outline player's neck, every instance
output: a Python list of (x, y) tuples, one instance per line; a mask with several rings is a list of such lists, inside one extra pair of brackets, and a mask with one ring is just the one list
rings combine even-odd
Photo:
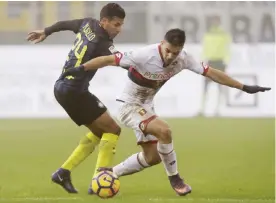
[(99, 27), (101, 27), (104, 33), (105, 32), (106, 33), (109, 38), (110, 38), (110, 37), (107, 30), (106, 31), (104, 24), (103, 26), (103, 22), (102, 24), (100, 20), (99, 25)]
[(164, 58), (162, 53), (161, 44), (159, 44), (158, 47), (159, 54), (161, 59), (163, 63), (163, 67), (166, 67), (168, 65), (166, 64), (165, 63)]
[(163, 63), (163, 67), (166, 68), (169, 66), (171, 65), (169, 64), (171, 64), (175, 61), (173, 61), (170, 63), (166, 63), (164, 59), (164, 57), (162, 51), (161, 44), (159, 44), (158, 47), (159, 54), (161, 59)]

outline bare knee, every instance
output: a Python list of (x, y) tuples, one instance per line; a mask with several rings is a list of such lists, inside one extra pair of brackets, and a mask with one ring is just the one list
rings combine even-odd
[(161, 120), (157, 119), (156, 119), (152, 121), (147, 125), (146, 132), (146, 134), (151, 134), (158, 138), (158, 140), (162, 143), (171, 143), (172, 141), (172, 133), (170, 128), (167, 123)]
[(159, 127), (158, 135), (157, 136), (159, 140), (165, 143), (169, 143), (172, 142), (172, 133), (170, 128), (168, 127), (170, 126), (161, 126), (163, 127)]
[(118, 137), (121, 133), (121, 127), (116, 123), (114, 124), (112, 124), (108, 130), (107, 131), (107, 132), (118, 135)]
[(98, 118), (98, 119), (93, 122), (91, 126), (96, 126), (104, 133), (111, 133), (119, 136), (121, 132), (121, 128), (111, 116), (106, 112)]
[(103, 129), (102, 129), (104, 133), (111, 133), (119, 136), (121, 132), (121, 127), (114, 121), (112, 122), (111, 122), (105, 125)]

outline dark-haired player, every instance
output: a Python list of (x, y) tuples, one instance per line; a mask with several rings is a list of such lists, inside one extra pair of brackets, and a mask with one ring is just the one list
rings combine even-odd
[[(117, 142), (121, 129), (109, 114), (104, 104), (94, 95), (90, 93), (88, 89), (90, 80), (93, 78), (97, 70), (89, 72), (84, 72), (78, 76), (68, 75), (64, 78), (61, 77), (55, 82), (54, 93), (56, 99), (75, 123), (80, 126), (85, 125), (90, 131), (81, 141), (69, 158), (65, 162), (52, 176), (52, 181), (62, 186), (68, 193), (78, 193), (71, 182), (71, 171), (93, 152), (95, 147), (99, 145), (99, 152), (96, 166), (96, 170), (100, 167), (106, 167), (111, 165), (113, 158)], [(102, 8), (100, 15), (100, 21), (92, 18), (88, 18), (57, 22), (53, 25), (42, 30), (34, 31), (29, 33), (27, 40), (37, 43), (41, 42), (48, 36), (55, 32), (66, 30), (71, 30), (77, 35), (73, 46), (69, 53), (64, 66), (63, 72), (70, 68), (77, 67), (91, 59), (101, 56), (117, 53), (112, 40), (120, 33), (125, 17), (125, 11), (121, 6), (115, 3), (109, 3)]]
[[(180, 195), (185, 195), (191, 192), (191, 187), (185, 183), (179, 174), (177, 164), (176, 153), (173, 146), (172, 132), (166, 122), (158, 118), (154, 110), (153, 101), (156, 94), (165, 83), (172, 77), (181, 71), (186, 69), (207, 77), (220, 84), (239, 89), (249, 93), (263, 92), (271, 88), (244, 85), (228, 76), (221, 71), (217, 70), (195, 61), (192, 56), (183, 50), (186, 37), (184, 31), (179, 29), (171, 29), (166, 34), (161, 44), (153, 44), (132, 52), (123, 54), (118, 53), (113, 56), (105, 56), (96, 58), (91, 60), (77, 68), (68, 70), (68, 73), (64, 72), (64, 77), (68, 74), (78, 75), (90, 70), (94, 70), (109, 65), (125, 67), (129, 67), (128, 80), (122, 95), (117, 100), (121, 105), (118, 112), (117, 118), (123, 124), (133, 129), (136, 135), (138, 143), (142, 148), (142, 152), (134, 154), (122, 162), (111, 169), (114, 173), (118, 177), (135, 173), (162, 162), (164, 166), (172, 188)], [(183, 80), (183, 88), (192, 88), (192, 84), (186, 87)], [(106, 167), (100, 170), (108, 170)]]

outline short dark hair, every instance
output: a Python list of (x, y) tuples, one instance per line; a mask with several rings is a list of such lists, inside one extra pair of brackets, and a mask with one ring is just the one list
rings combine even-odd
[(115, 3), (110, 3), (106, 4), (101, 10), (100, 13), (100, 21), (103, 18), (113, 19), (111, 18), (116, 17), (123, 19), (125, 18), (125, 12), (124, 10), (119, 4)]
[(180, 29), (176, 28), (174, 29), (170, 29), (165, 35), (165, 40), (174, 46), (183, 46), (185, 42), (186, 38), (185, 33), (186, 32)]

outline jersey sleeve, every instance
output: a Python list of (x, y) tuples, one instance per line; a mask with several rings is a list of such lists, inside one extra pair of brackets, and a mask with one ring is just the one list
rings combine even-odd
[(84, 20), (86, 20), (86, 18), (82, 19), (77, 19), (65, 21), (60, 21), (56, 23), (51, 26), (47, 27), (44, 29), (45, 33), (47, 36), (50, 35), (55, 32), (70, 30), (74, 32), (75, 34), (78, 33), (79, 30)]
[(147, 56), (146, 58), (145, 53), (143, 53), (140, 51), (131, 51), (122, 53), (119, 52), (115, 54), (116, 65), (118, 66), (125, 67), (129, 67), (131, 66), (136, 67), (144, 65), (142, 64), (147, 60)]
[(209, 68), (209, 66), (203, 62), (197, 62), (194, 58), (194, 57), (189, 54), (185, 53), (186, 55), (185, 54), (185, 58), (187, 61), (186, 66), (185, 68), (189, 69), (189, 70), (194, 72), (198, 74), (205, 75), (207, 72)]

